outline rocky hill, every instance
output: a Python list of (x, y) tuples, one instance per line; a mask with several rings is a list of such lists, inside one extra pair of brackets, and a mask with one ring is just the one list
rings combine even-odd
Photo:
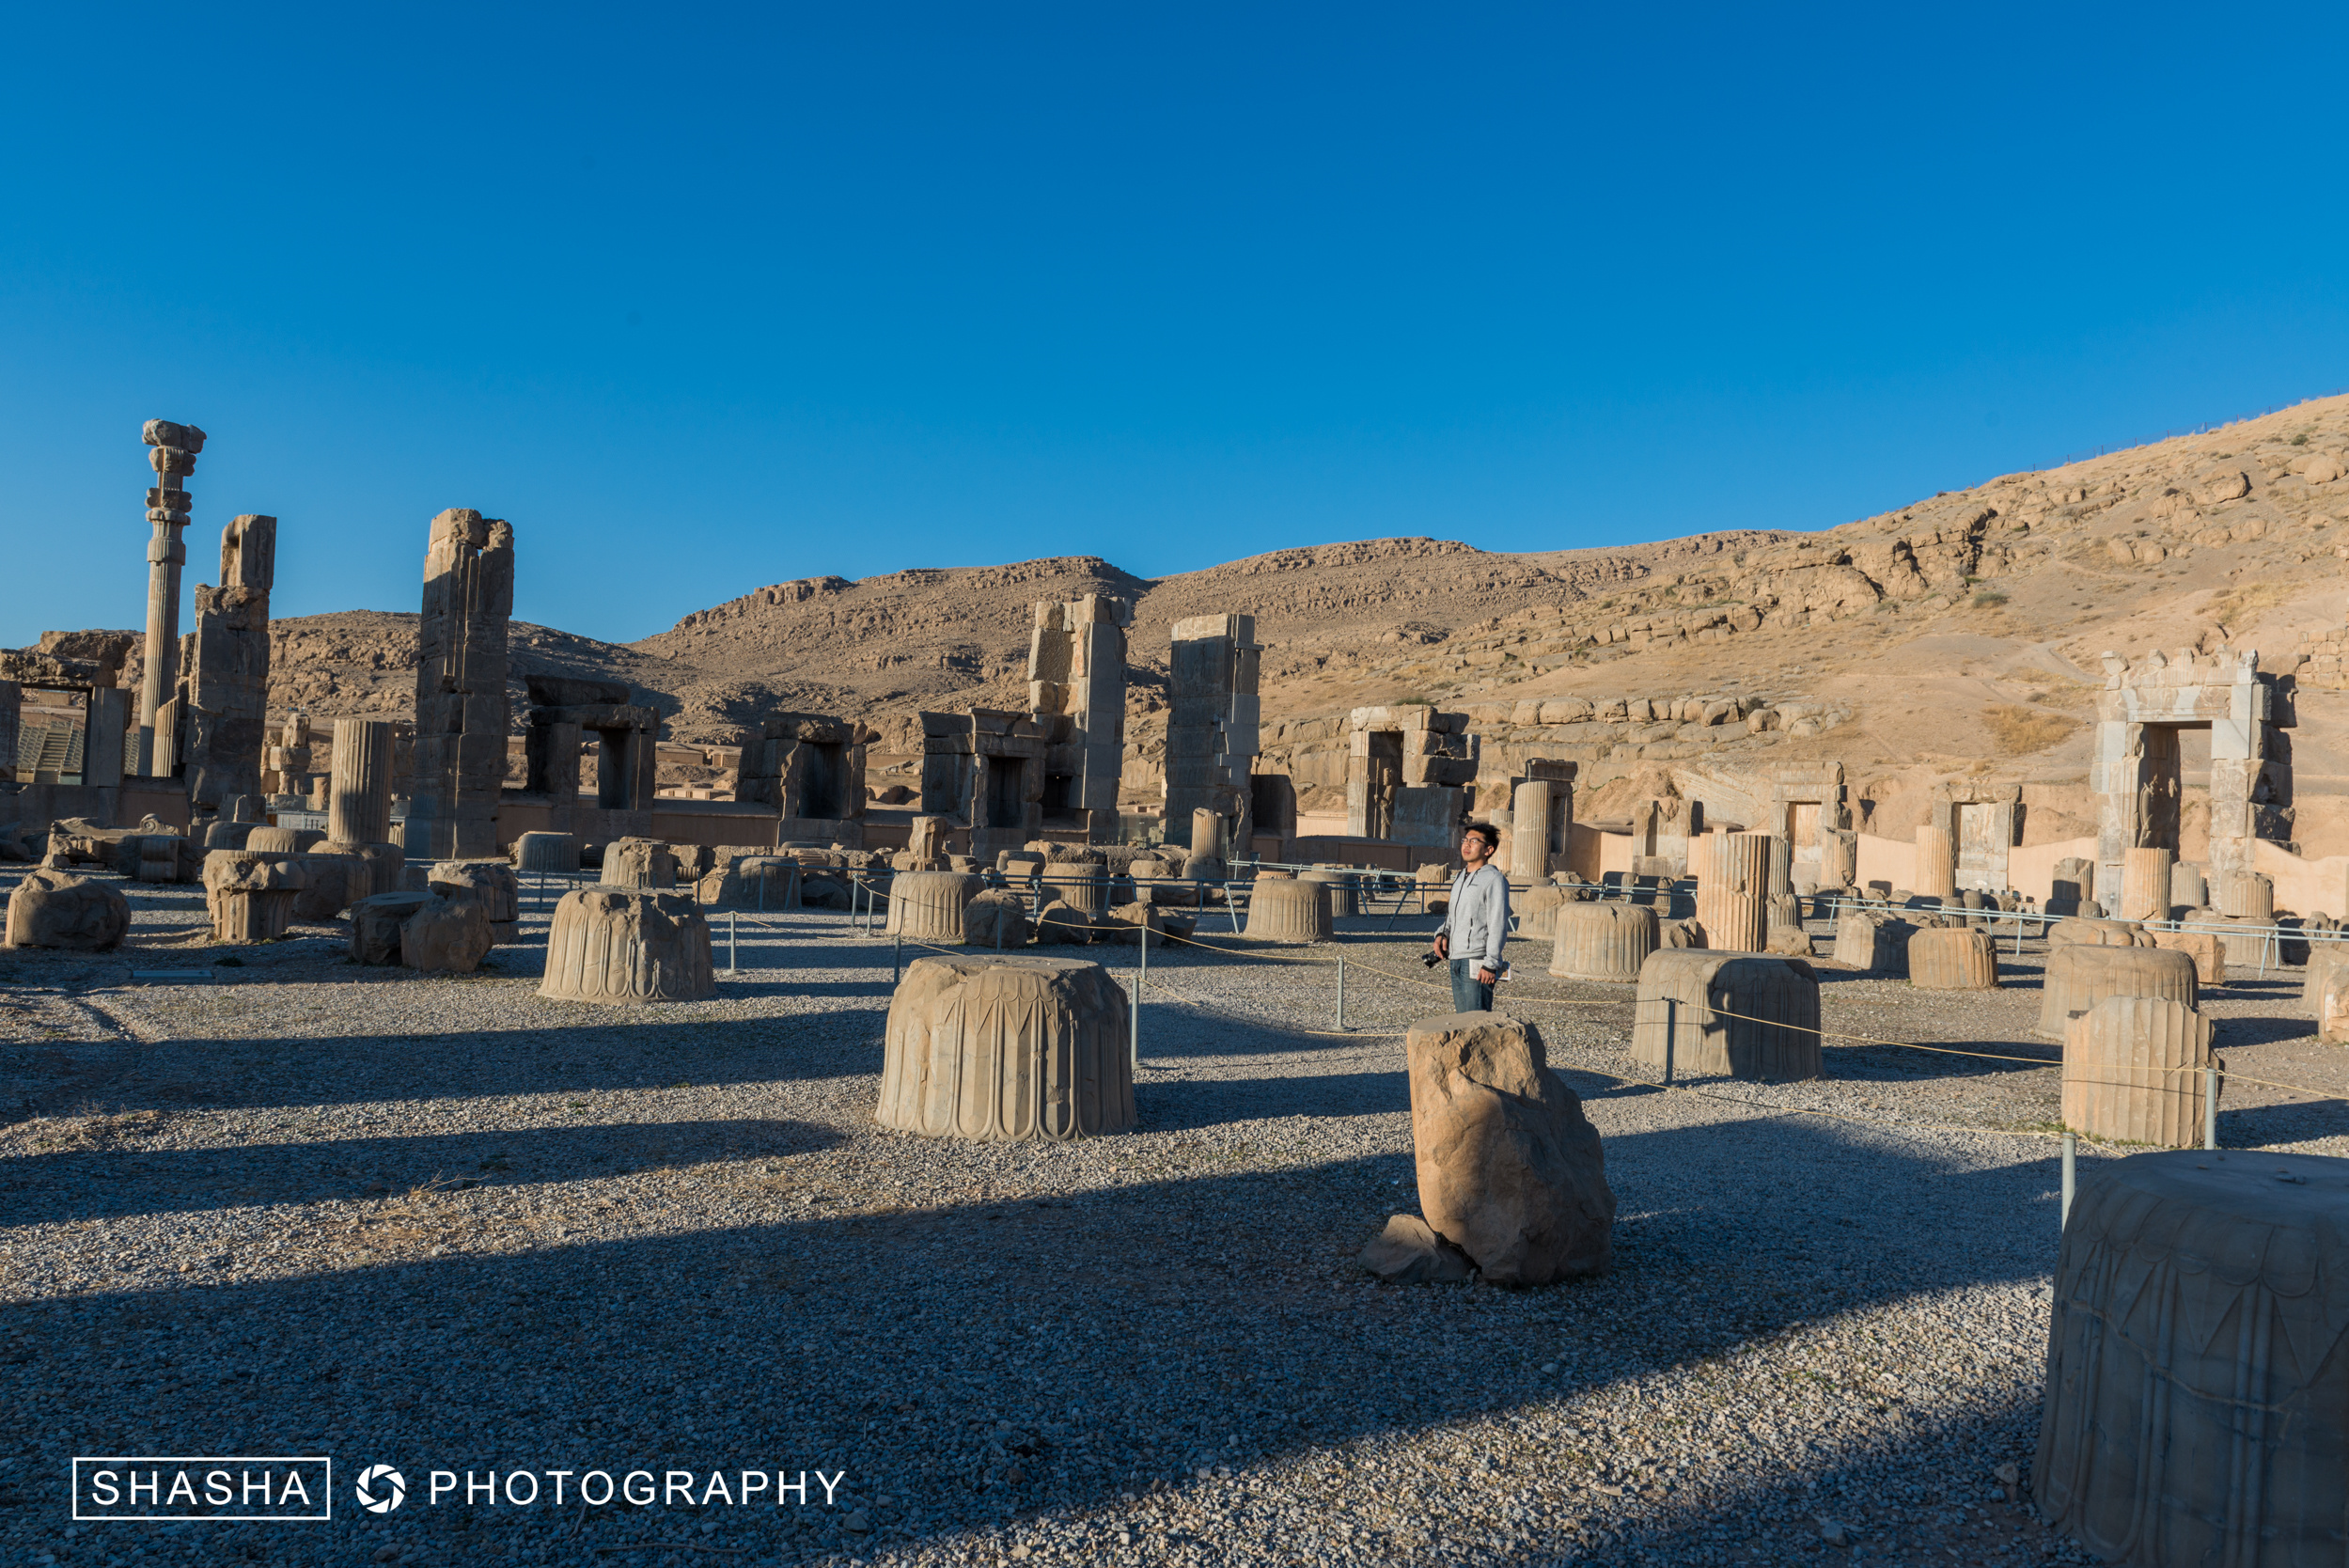
[[(2295, 670), (2308, 635), (2339, 627), (2349, 525), (2349, 399), (2336, 399), (2048, 471), (2015, 474), (1816, 533), (1732, 530), (1621, 549), (1499, 554), (1452, 541), (1402, 538), (1282, 551), (1151, 581), (1092, 556), (768, 585), (686, 617), (670, 630), (625, 648), (517, 623), (515, 667), (621, 679), (667, 715), (673, 740), (726, 744), (763, 712), (780, 707), (852, 713), (884, 726), (918, 709), (1020, 703), (1032, 603), (1098, 591), (1133, 597), (1129, 791), (1147, 796), (1161, 735), (1168, 632), (1175, 619), (1208, 612), (1254, 614), (1264, 655), (1265, 765), (1295, 775), (1306, 809), (1328, 808), (1342, 776), (1343, 713), (1363, 703), (1419, 699), (1472, 710), (1489, 755), (1502, 760), (1529, 750), (1586, 760), (1586, 817), (1657, 785), (1655, 768), (1716, 778), (1723, 794), (1757, 762), (1830, 757), (1846, 762), (1886, 831), (1905, 831), (1930, 780), (1957, 771), (2019, 780), (2041, 793), (2033, 839), (2078, 831), (2098, 654), (2231, 641), (2259, 648), (2263, 668)], [(279, 623), (271, 706), (337, 713), (404, 714), (412, 703), (415, 618), (356, 611)], [(2349, 735), (2327, 702), (2302, 701), (2294, 754), (2300, 837), (2349, 850)]]

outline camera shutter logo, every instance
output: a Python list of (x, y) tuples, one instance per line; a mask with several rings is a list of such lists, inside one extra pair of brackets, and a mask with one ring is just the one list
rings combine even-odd
[(368, 1512), (378, 1513), (386, 1513), (399, 1508), (404, 1499), (406, 1481), (400, 1472), (388, 1465), (378, 1465), (362, 1471), (355, 1484), (356, 1499)]

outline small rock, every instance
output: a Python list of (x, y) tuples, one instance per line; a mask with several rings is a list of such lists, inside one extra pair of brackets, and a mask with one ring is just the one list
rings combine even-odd
[(868, 1515), (863, 1510), (859, 1509), (850, 1513), (844, 1522), (844, 1528), (850, 1531), (859, 1533), (869, 1532), (871, 1527)]
[(1458, 1282), (1468, 1278), (1474, 1267), (1467, 1256), (1413, 1214), (1392, 1215), (1381, 1233), (1367, 1243), (1355, 1259), (1360, 1267), (1386, 1282), (1406, 1284)]
[(1558, 1364), (1555, 1362), (1543, 1364), (1540, 1370), (1543, 1375), (1555, 1374), (1558, 1370)]
[(1839, 1547), (1848, 1545), (1852, 1539), (1851, 1533), (1840, 1521), (1823, 1517), (1819, 1520), (1819, 1529), (1821, 1537), (1827, 1544)]

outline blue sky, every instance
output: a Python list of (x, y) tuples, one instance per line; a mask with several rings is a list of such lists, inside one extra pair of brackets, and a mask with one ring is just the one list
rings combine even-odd
[(2349, 385), (2338, 76), (2349, 32), (2342, 8), (1610, 8), (1188, 7), (26, 8), (0, 65), (0, 520), (8, 563), (0, 645), (55, 627), (141, 623), (145, 417), (205, 426), (188, 580), (211, 580), (220, 525), (237, 510), (281, 517), (276, 613), (415, 608), (427, 520), (443, 506), (475, 505), (517, 527), (520, 616), (620, 641), (770, 581), (1092, 552), (1151, 576), (1298, 543), (1422, 533), (1504, 550), (1570, 549), (1737, 526), (1821, 527), (2010, 470)]

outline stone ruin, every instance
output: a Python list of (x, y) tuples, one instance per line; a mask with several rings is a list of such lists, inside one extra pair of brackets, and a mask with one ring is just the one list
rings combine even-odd
[(737, 800), (771, 806), (778, 812), (778, 843), (817, 841), (851, 850), (864, 848), (867, 796), (865, 782), (866, 747), (876, 734), (853, 722), (831, 716), (788, 713), (768, 717), (744, 744), (738, 775)]
[(222, 533), (219, 585), (198, 585), (195, 590), (196, 627), (179, 689), (181, 766), (193, 822), (220, 817), (233, 798), (262, 796), (261, 764), (268, 739), (266, 716), (271, 647), (269, 596), (273, 586), (276, 518), (240, 514)]
[(1507, 866), (1511, 882), (1528, 886), (1548, 882), (1553, 874), (1565, 870), (1574, 820), (1573, 783), (1580, 767), (1577, 761), (1531, 758), (1523, 764), (1523, 774), (1509, 779), (1509, 808), (1500, 862)]
[(2258, 807), (2290, 803), (2289, 754), (2279, 755), (2273, 686), (2258, 674), (2256, 651), (2222, 646), (2207, 656), (2186, 648), (2131, 660), (2109, 651), (2101, 656), (2107, 680), (2099, 703), (2091, 788), (2099, 800), (2096, 894), (2107, 908), (2119, 908), (2128, 849), (2150, 847), (2179, 849), (2183, 793), (2181, 733), (2206, 729), (2210, 733), (2208, 867), (2212, 881), (2253, 871)]
[(1668, 884), (1687, 877), (1692, 870), (1691, 843), (1705, 835), (1702, 801), (1671, 797), (1647, 800), (1635, 808), (1632, 820), (1632, 876)]
[(1856, 881), (1857, 843), (1842, 766), (1839, 761), (1816, 766), (1782, 765), (1773, 770), (1766, 826), (1771, 833), (1785, 838), (1790, 847), (1789, 879), (1792, 891), (1806, 896), (1820, 889), (1850, 886)]
[(875, 1119), (882, 1125), (922, 1136), (1002, 1142), (1066, 1141), (1125, 1130), (1135, 1124), (1127, 998), (1121, 986), (1095, 962), (1039, 955), (968, 957), (918, 956), (910, 964), (890, 1003), (885, 1038), (885, 1060)]
[(495, 815), (506, 772), (508, 718), (508, 642), (514, 577), (514, 545), (511, 526), (469, 509), (450, 509), (432, 519), (425, 568), (416, 684), (414, 778), (404, 834), (408, 855), (435, 860), (490, 856), (496, 853)]
[(1076, 601), (1037, 603), (1028, 664), (1029, 707), (1046, 740), (1041, 813), (1045, 827), (1077, 827), (1088, 843), (1112, 843), (1118, 837), (1119, 789), (1123, 764), (1127, 637), (1134, 612), (1130, 600), (1091, 594)]
[(923, 745), (920, 812), (953, 819), (969, 829), (972, 858), (989, 866), (1005, 850), (1016, 851), (1041, 834), (1046, 742), (1043, 726), (1031, 715), (1000, 710), (974, 709), (963, 713), (921, 713)]
[(1471, 801), (1471, 790), (1480, 769), (1479, 745), (1464, 713), (1440, 713), (1428, 704), (1356, 708), (1348, 715), (1347, 835), (1448, 852), (1454, 847)]
[(1953, 852), (1952, 882), (1955, 890), (2005, 891), (2010, 886), (2010, 852), (2019, 841), (2023, 814), (2020, 784), (1994, 784), (1965, 780), (1946, 780), (1934, 785), (1926, 822), (1948, 837)]
[[(524, 682), (531, 704), (525, 719), (525, 793), (545, 796), (552, 817), (548, 832), (585, 832), (587, 824), (579, 820), (587, 810), (601, 811), (603, 831), (587, 837), (640, 837), (649, 833), (654, 794), (659, 715), (656, 708), (630, 703), (626, 682), (533, 674)], [(583, 749), (591, 738), (597, 745), (596, 796), (592, 808), (582, 805)]]
[(1163, 820), (1176, 833), (1202, 808), (1229, 821), (1227, 859), (1246, 857), (1254, 831), (1254, 794), (1251, 777), (1261, 745), (1259, 670), (1262, 648), (1256, 643), (1253, 616), (1214, 615), (1187, 618), (1173, 623)]

